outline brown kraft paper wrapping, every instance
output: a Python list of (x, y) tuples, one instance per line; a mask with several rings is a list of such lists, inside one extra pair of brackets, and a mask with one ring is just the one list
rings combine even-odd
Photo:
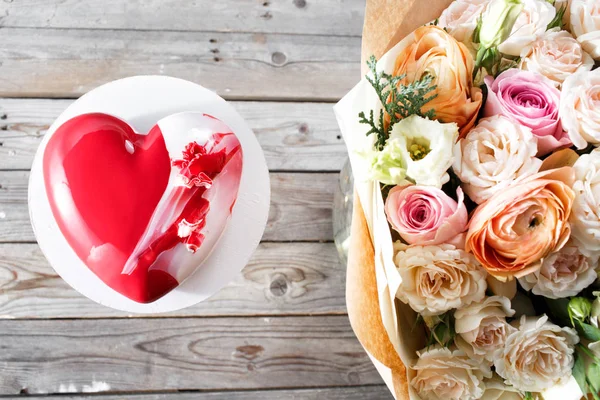
[[(380, 311), (375, 270), (374, 249), (370, 234), (358, 196), (355, 194), (347, 272), (346, 298), (349, 317), (353, 329), (358, 339), (369, 354), (391, 371), (392, 379), (388, 384), (397, 400), (409, 400), (407, 370), (393, 346), (384, 327)], [(436, 19), (453, 0), (367, 0), (363, 32), (361, 60), (363, 74), (366, 67), (365, 62), (372, 54), (379, 58), (388, 50), (418, 27)]]

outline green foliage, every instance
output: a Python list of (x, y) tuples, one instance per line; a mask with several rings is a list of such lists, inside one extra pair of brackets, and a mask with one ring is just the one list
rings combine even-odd
[[(377, 61), (375, 57), (371, 56), (367, 63), (372, 76), (367, 75), (366, 78), (374, 89), (383, 107), (376, 118), (372, 110), (368, 119), (363, 111), (359, 113), (359, 122), (371, 126), (366, 135), (376, 134), (377, 138), (376, 145), (377, 150), (382, 150), (386, 142), (393, 125), (400, 120), (412, 115), (416, 115), (432, 119), (435, 115), (434, 109), (423, 113), (422, 108), (438, 94), (429, 94), (437, 88), (433, 83), (433, 76), (426, 74), (416, 81), (405, 85), (400, 83), (406, 75), (396, 76), (388, 74), (383, 71), (378, 72), (376, 67)], [(385, 125), (385, 117), (386, 113), (390, 119), (389, 124)]]
[(585, 367), (585, 363), (583, 358), (578, 351), (575, 355), (575, 360), (574, 365), (572, 370), (572, 374), (574, 378), (577, 382), (582, 392), (585, 393), (587, 392), (586, 374)]
[(557, 11), (555, 16), (553, 20), (548, 24), (547, 29), (548, 30), (555, 28), (559, 28), (562, 29), (563, 25), (563, 20), (567, 7), (568, 6), (564, 5)]
[(446, 313), (438, 317), (439, 321), (436, 325), (430, 328), (430, 337), (429, 335), (427, 346), (438, 344), (444, 347), (450, 347), (454, 342), (456, 335), (454, 324), (454, 319), (450, 312)]
[(600, 329), (590, 324), (575, 320), (574, 325), (580, 335), (586, 339), (593, 342), (600, 341)]

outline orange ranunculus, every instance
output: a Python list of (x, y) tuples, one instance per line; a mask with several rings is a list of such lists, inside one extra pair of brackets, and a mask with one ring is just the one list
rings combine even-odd
[(471, 252), (490, 274), (503, 281), (521, 277), (539, 269), (542, 261), (548, 254), (561, 248), (569, 238), (571, 230), (568, 221), (575, 195), (571, 188), (575, 175), (571, 166), (538, 173), (496, 194), (476, 209), (472, 216), (466, 240), (466, 250)]
[(436, 98), (426, 104), (422, 111), (435, 110), (435, 119), (445, 123), (455, 122), (459, 125), (461, 139), (474, 126), (477, 115), (482, 103), (482, 90), (478, 87), (474, 87), (472, 77), (474, 66), (474, 60), (466, 46), (455, 39), (443, 29), (432, 25), (419, 27), (414, 33), (414, 42), (401, 51), (396, 58), (394, 72), (396, 76), (406, 74), (403, 85), (420, 79), (426, 72), (434, 76), (434, 83), (438, 87), (433, 93), (437, 94)]

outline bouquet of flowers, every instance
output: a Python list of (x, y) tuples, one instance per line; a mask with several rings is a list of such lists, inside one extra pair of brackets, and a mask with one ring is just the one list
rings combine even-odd
[(356, 196), (347, 277), (347, 304), (353, 329), (397, 399), (579, 399), (584, 396), (600, 400), (600, 269), (600, 68), (600, 0), (399, 0), (395, 2), (369, 0), (362, 46), (366, 77), (334, 107), (348, 150), (355, 179)]

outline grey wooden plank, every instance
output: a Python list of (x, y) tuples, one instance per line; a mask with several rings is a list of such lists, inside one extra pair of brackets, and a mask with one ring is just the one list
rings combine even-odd
[[(259, 102), (232, 102), (232, 104), (246, 120), (255, 133), (264, 151), (269, 169), (280, 171), (339, 171), (343, 165), (347, 155), (333, 112), (332, 105), (327, 103)], [(74, 100), (50, 99), (0, 99), (0, 170), (29, 169), (38, 146), (48, 127)]]
[(133, 75), (169, 75), (200, 83), (228, 99), (293, 100), (335, 101), (349, 91), (360, 79), (360, 37), (347, 37), (246, 33), (207, 33), (203, 32), (76, 30), (17, 28), (1, 28), (0, 33), (0, 97), (76, 97), (105, 82)]
[[(146, 394), (131, 394), (97, 395), (71, 395), (49, 396), (43, 395), (43, 399), (80, 400), (96, 399), (101, 400), (121, 400), (125, 398), (133, 400), (252, 400), (362, 400), (393, 400), (393, 397), (385, 385), (370, 385), (368, 386), (329, 388), (305, 389), (271, 390), (245, 391), (211, 392)], [(6, 400), (21, 400), (23, 396), (8, 396)], [(27, 398), (37, 398), (34, 395)]]
[(355, 337), (346, 316), (320, 316), (314, 317), (220, 318), (57, 320), (0, 321), (2, 336), (0, 356), (0, 394), (19, 394), (24, 388), (30, 393), (55, 393), (66, 387), (81, 391), (86, 387), (102, 387), (105, 391), (214, 390), (320, 387), (329, 386), (352, 386), (383, 383), (368, 357)]
[[(334, 243), (261, 243), (249, 263), (233, 281), (208, 300), (195, 306), (159, 316), (233, 316), (311, 314), (342, 314), (346, 313), (345, 300), (345, 269), (339, 262)], [(48, 264), (37, 244), (0, 244), (0, 319), (96, 318), (125, 317), (147, 317), (147, 315), (131, 315), (99, 305), (79, 294), (60, 278)]]
[(361, 35), (365, 4), (363, 0), (224, 0), (215, 3), (211, 1), (151, 0), (47, 0), (41, 3), (37, 0), (0, 1), (0, 23), (6, 27), (32, 27), (114, 29), (165, 30), (189, 31), (256, 32), (343, 35)]
[[(332, 209), (333, 195), (338, 178), (338, 173), (271, 173), (271, 204), (270, 213), (263, 240), (272, 241), (329, 241), (333, 239), (332, 226)], [(0, 243), (7, 242), (34, 242), (35, 238), (30, 225), (27, 201), (28, 171), (0, 171)]]

